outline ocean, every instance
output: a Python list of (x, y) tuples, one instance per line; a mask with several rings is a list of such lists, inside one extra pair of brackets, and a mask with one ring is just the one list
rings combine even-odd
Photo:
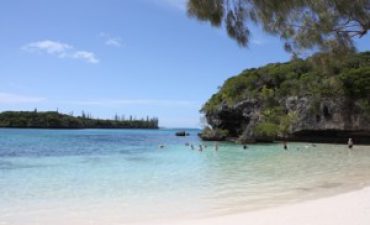
[[(48, 130), (26, 129), (0, 129), (0, 225), (93, 224), (126, 224), (153, 221), (168, 221), (181, 219), (204, 218), (272, 207), (328, 196), (364, 187), (370, 184), (370, 146), (356, 146), (351, 151), (344, 145), (301, 143), (289, 143), (287, 152), (280, 143), (248, 145), (247, 150), (241, 145), (224, 142), (217, 143), (218, 152), (215, 148), (216, 142), (202, 142), (197, 136), (198, 130), (189, 128), (190, 137), (175, 137), (176, 129), (142, 130)], [(199, 151), (199, 145), (203, 145), (203, 151)], [(188, 144), (195, 146), (193, 151)]]

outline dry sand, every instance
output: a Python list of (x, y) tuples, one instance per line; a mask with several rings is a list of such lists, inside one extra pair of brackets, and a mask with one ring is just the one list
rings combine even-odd
[(368, 187), (363, 189), (331, 197), (303, 202), (295, 204), (282, 206), (280, 207), (238, 214), (204, 219), (173, 222), (151, 223), (146, 224), (165, 225), (370, 225), (370, 187)]

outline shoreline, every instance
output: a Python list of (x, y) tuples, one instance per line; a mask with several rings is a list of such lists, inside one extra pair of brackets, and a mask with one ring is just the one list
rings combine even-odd
[[(121, 220), (117, 218), (117, 211), (107, 208), (110, 213), (101, 213), (106, 215), (95, 220), (87, 214), (74, 214), (71, 218), (70, 211), (72, 208), (65, 208), (48, 216), (34, 215), (30, 222), (29, 218), (16, 219), (9, 217), (12, 220), (7, 221), (0, 217), (0, 224), (12, 224), (23, 225), (28, 224), (41, 225), (52, 224), (91, 225), (103, 224), (108, 225), (112, 224), (117, 225), (125, 224), (138, 225), (250, 225), (346, 225), (367, 225), (370, 220), (370, 184), (360, 189), (356, 189), (330, 196), (324, 196), (299, 202), (289, 203), (282, 205), (242, 212), (236, 212), (235, 214), (215, 215), (210, 217), (196, 218), (186, 218), (186, 215), (178, 217), (177, 219), (148, 220), (139, 222)], [(65, 217), (59, 217), (64, 214), (69, 216)], [(23, 216), (18, 214), (19, 218)]]
[(260, 225), (368, 225), (370, 218), (370, 203), (369, 199), (370, 195), (370, 186), (367, 186), (361, 189), (343, 193), (337, 195), (326, 197), (285, 205), (264, 209), (235, 214), (219, 216), (208, 218), (195, 219), (180, 221), (168, 221), (149, 223), (150, 222), (136, 224), (138, 225), (226, 225), (230, 224), (235, 225), (243, 225), (247, 224)]

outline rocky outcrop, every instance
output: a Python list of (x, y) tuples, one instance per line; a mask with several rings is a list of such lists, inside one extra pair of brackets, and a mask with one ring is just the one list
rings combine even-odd
[(175, 136), (183, 137), (191, 135), (187, 132), (185, 131), (179, 131), (175, 133)]
[(220, 104), (216, 110), (206, 113), (206, 118), (210, 126), (214, 129), (226, 130), (228, 133), (228, 138), (235, 139), (244, 143), (249, 142), (270, 141), (278, 139), (285, 139), (293, 141), (332, 142), (345, 143), (351, 136), (356, 143), (370, 143), (370, 116), (368, 111), (363, 107), (359, 101), (344, 97), (320, 98), (319, 100), (309, 96), (292, 96), (279, 100), (280, 105), (285, 109), (286, 113), (295, 112), (297, 118), (290, 126), (288, 135), (284, 137), (280, 136), (274, 137), (261, 137), (256, 134), (255, 129), (261, 118), (262, 103), (255, 99), (247, 99), (230, 106), (226, 104)]

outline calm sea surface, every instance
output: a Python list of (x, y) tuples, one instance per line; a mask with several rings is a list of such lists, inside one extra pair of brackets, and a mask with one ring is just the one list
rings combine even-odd
[[(357, 146), (352, 150), (348, 150), (345, 145), (290, 143), (288, 151), (284, 151), (280, 144), (251, 145), (245, 150), (239, 145), (227, 143), (219, 143), (219, 150), (215, 151), (214, 142), (202, 142), (196, 137), (197, 130), (190, 130), (190, 137), (175, 137), (174, 130), (45, 130), (0, 129), (0, 225), (35, 224), (49, 225), (66, 224), (123, 224), (159, 220), (169, 220), (207, 217), (240, 212), (285, 204), (331, 195), (370, 185), (370, 146)], [(202, 152), (198, 151), (200, 144), (207, 145)], [(185, 143), (192, 143), (196, 148), (192, 150)], [(160, 149), (162, 143), (165, 147)]]

